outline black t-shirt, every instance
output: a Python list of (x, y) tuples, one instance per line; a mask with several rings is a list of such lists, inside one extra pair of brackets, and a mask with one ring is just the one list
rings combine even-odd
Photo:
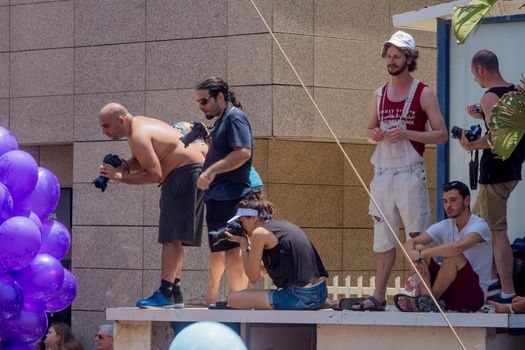
[(270, 220), (261, 226), (274, 234), (277, 238), (279, 243), (271, 249), (264, 249), (262, 259), (269, 276), (277, 287), (286, 287), (290, 285), (303, 286), (320, 277), (328, 277), (328, 274), (315, 248), (301, 228), (287, 221), (281, 220)]
[[(480, 162), (480, 169), (479, 184), (489, 184), (500, 183), (510, 181), (521, 180), (522, 163), (525, 161), (525, 137), (523, 137), (509, 158), (504, 161), (496, 157), (496, 156), (491, 149), (484, 149)], [(496, 94), (500, 99), (505, 93), (516, 90), (514, 85), (506, 87), (494, 87), (489, 89), (485, 93), (491, 92)], [(484, 121), (486, 129), (489, 130), (486, 121)]]
[[(226, 108), (225, 112), (222, 118), (218, 120), (213, 130), (210, 134), (211, 141), (208, 153), (203, 166), (203, 172), (214, 163), (226, 157), (229, 153), (233, 151), (235, 146), (251, 149), (253, 154), (253, 143), (251, 129), (246, 113), (241, 109), (229, 104)], [(251, 158), (238, 168), (226, 173), (218, 174), (211, 184), (209, 189), (205, 193), (205, 199), (211, 199), (221, 201), (231, 200), (241, 198), (250, 192), (250, 181), (249, 176), (252, 163), (252, 156)]]

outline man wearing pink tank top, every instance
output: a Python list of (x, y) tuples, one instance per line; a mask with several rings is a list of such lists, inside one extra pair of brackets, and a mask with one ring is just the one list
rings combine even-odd
[[(413, 78), (411, 73), (415, 71), (419, 54), (412, 36), (399, 30), (383, 45), (382, 56), (385, 60), (387, 71), (391, 77), (390, 82), (382, 86), (375, 91), (372, 103), (372, 112), (369, 119), (366, 131), (369, 142), (377, 144), (376, 149), (371, 159), (375, 172), (370, 188), (373, 195), (385, 217), (383, 218), (374, 204), (370, 203), (369, 213), (374, 221), (374, 249), (377, 261), (376, 280), (376, 288), (373, 295), (349, 307), (353, 310), (371, 310), (384, 311), (387, 282), (396, 258), (396, 242), (392, 234), (398, 235), (401, 219), (403, 222), (407, 238), (416, 236), (430, 225), (430, 209), (423, 155), (425, 144), (441, 144), (447, 141), (447, 131), (435, 94), (429, 87)], [(385, 223), (386, 218), (394, 231), (393, 234)], [(428, 121), (430, 129), (426, 127)]]

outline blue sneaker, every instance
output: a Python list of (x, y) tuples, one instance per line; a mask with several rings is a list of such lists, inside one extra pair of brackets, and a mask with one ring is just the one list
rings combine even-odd
[(156, 290), (151, 297), (145, 299), (139, 300), (136, 304), (137, 307), (142, 308), (175, 308), (176, 306), (173, 301), (172, 296), (168, 298), (161, 293), (160, 290)]
[(511, 304), (513, 299), (517, 296), (515, 295), (511, 297), (505, 298), (504, 298), (500, 295), (502, 294), (498, 294), (487, 298), (487, 300), (489, 300), (502, 304)]

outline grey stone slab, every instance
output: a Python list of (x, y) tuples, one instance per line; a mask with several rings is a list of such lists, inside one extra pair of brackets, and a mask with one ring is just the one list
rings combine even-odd
[(46, 95), (64, 95), (73, 93), (73, 48), (66, 48), (64, 49), (57, 49), (17, 52), (10, 53), (10, 80), (11, 84), (10, 91), (11, 97), (43, 96)]
[(134, 306), (137, 300), (142, 297), (142, 270), (136, 270), (95, 269), (74, 268), (74, 274), (77, 280), (78, 288), (77, 296), (73, 304), (73, 309), (95, 311), (101, 311), (109, 307), (115, 307)]
[(0, 0), (0, 6), (7, 6), (9, 5), (9, 1), (11, 0)]
[(210, 76), (226, 77), (227, 49), (227, 38), (207, 38), (205, 39), (194, 39), (147, 43), (146, 51), (146, 90), (182, 88), (194, 88), (198, 82)]
[(263, 137), (272, 136), (272, 87), (269, 85), (264, 85), (262, 86), (237, 86), (232, 88), (241, 103), (243, 108), (246, 112), (252, 129), (252, 136), (257, 137)]
[[(240, 0), (228, 0), (228, 34), (230, 35), (254, 33), (266, 33), (267, 29), (257, 12), (250, 1)], [(272, 0), (257, 0), (256, 4), (259, 10), (271, 28), (272, 28)]]
[[(76, 183), (90, 183), (95, 177), (99, 175), (99, 167), (101, 164), (104, 156), (109, 153), (116, 154), (123, 158), (128, 159), (131, 154), (127, 141), (119, 141), (117, 142), (111, 141), (105, 142), (78, 142), (74, 143), (74, 148), (73, 181)], [(114, 183), (110, 183), (107, 185), (113, 187)], [(141, 187), (139, 186), (125, 185), (132, 187)]]
[(10, 7), (6, 6), (7, 7), (0, 7), (0, 52), (7, 51), (9, 51), (9, 21)]
[(379, 43), (386, 41), (391, 34), (391, 15), (389, 11), (390, 6), (390, 2), (386, 1), (382, 1), (370, 2), (366, 0), (356, 0), (352, 1), (338, 0), (317, 0), (315, 3), (315, 35), (349, 39), (367, 40), (368, 41), (373, 40)]
[[(144, 227), (144, 251), (143, 268), (152, 270), (161, 268), (161, 244), (158, 243), (158, 227)], [(184, 247), (184, 259), (183, 270), (198, 270), (207, 271), (209, 248), (206, 230), (202, 236), (201, 247)]]
[(92, 311), (76, 310), (72, 310), (72, 320), (71, 327), (76, 339), (83, 345), (84, 349), (95, 349), (95, 339), (94, 335), (98, 330), (98, 328), (101, 324), (112, 323), (112, 321), (106, 321), (104, 311)]
[(27, 50), (47, 48), (66, 47), (72, 47), (74, 42), (73, 31), (74, 26), (73, 9), (73, 1), (62, 2), (52, 2), (26, 5), (22, 6), (12, 6), (10, 17), (10, 32), (11, 50), (15, 51), (20, 50)]
[(34, 158), (37, 162), (38, 164), (39, 160), (40, 147), (36, 146), (20, 145), (19, 144), (19, 149), (24, 151), (28, 153)]
[[(315, 99), (318, 105), (331, 127), (339, 138), (348, 139), (365, 139), (364, 131), (366, 127), (370, 112), (373, 95), (373, 91), (323, 88), (314, 88)], [(327, 128), (318, 116), (314, 128), (316, 137), (332, 138)]]
[(142, 253), (143, 231), (143, 227), (79, 226), (74, 226), (73, 233), (72, 251), (73, 265), (77, 268), (102, 268), (125, 269), (142, 269)]
[(196, 102), (195, 89), (191, 88), (189, 89), (163, 90), (151, 91), (146, 91), (146, 114), (149, 116), (160, 119), (170, 124), (181, 121), (204, 121), (205, 119)]
[(56, 175), (61, 187), (72, 187), (73, 183), (73, 145), (63, 145), (41, 146), (39, 148), (39, 166), (47, 168)]
[(227, 64), (228, 68), (228, 73), (227, 80), (230, 85), (243, 85), (266, 84), (270, 84), (272, 77), (272, 40), (269, 34), (255, 34), (251, 35), (234, 36), (228, 37), (228, 50), (227, 54), (228, 60)]
[(147, 41), (172, 39), (220, 36), (227, 34), (227, 6), (228, 0), (223, 0), (208, 1), (206, 0), (195, 0), (191, 1), (183, 0), (147, 0)]
[(160, 198), (160, 186), (153, 184), (144, 186), (144, 225), (158, 225), (159, 221), (160, 210), (160, 206), (159, 202)]
[(273, 2), (273, 27), (275, 32), (303, 34), (312, 35), (314, 28), (314, 0), (304, 0), (300, 1), (294, 0), (281, 0)]
[(120, 93), (74, 95), (74, 141), (81, 141), (108, 140), (107, 136), (103, 134), (98, 122), (98, 115), (101, 108), (108, 103), (115, 102), (122, 104), (132, 115), (144, 115), (145, 111), (144, 92), (124, 92)]
[(95, 93), (125, 91), (135, 91), (144, 89), (145, 69), (144, 70), (145, 54), (145, 43), (136, 43), (134, 44), (124, 44), (118, 45), (75, 48), (75, 93)]
[[(73, 225), (108, 225), (112, 226), (119, 225), (143, 225), (143, 190), (142, 186), (135, 186), (120, 184), (108, 183), (108, 187), (105, 192), (102, 192), (91, 184), (73, 184), (74, 197), (73, 195)], [(97, 172), (94, 172), (93, 176), (97, 176)]]
[(5, 128), (9, 129), (9, 99), (0, 99), (0, 125)]
[(0, 98), (5, 98), (9, 97), (10, 72), (9, 65), (9, 53), (0, 53)]
[(57, 2), (61, 2), (65, 1), (70, 2), (70, 0), (10, 0), (10, 4), (13, 5), (17, 5), (30, 4), (37, 3), (52, 2), (50, 1)]
[(380, 55), (382, 43), (369, 43), (360, 41), (315, 37), (314, 42), (314, 82), (315, 86), (366, 90), (372, 90), (388, 79), (385, 62)]
[(10, 122), (11, 130), (16, 136), (19, 143), (36, 143), (41, 144), (73, 142), (73, 95), (64, 95), (62, 96), (55, 96), (16, 98), (11, 99), (10, 104)]
[[(314, 51), (313, 44), (313, 36), (281, 34), (276, 35), (283, 49), (305, 85), (308, 86), (313, 86)], [(272, 42), (273, 46), (273, 62), (272, 66), (273, 82), (275, 84), (300, 85), (300, 83), (284, 56), (276, 44)]]
[(145, 0), (114, 0), (110, 1), (102, 0), (84, 0), (75, 2), (75, 11), (74, 15), (75, 21), (75, 44), (78, 46), (104, 44), (110, 44), (143, 41), (145, 40), (145, 15), (146, 9)]
[[(318, 122), (317, 118), (314, 114), (314, 108), (303, 89), (304, 88), (293, 86), (273, 86), (273, 136), (304, 137), (311, 137), (315, 136), (314, 128)], [(311, 95), (314, 92), (310, 91)]]

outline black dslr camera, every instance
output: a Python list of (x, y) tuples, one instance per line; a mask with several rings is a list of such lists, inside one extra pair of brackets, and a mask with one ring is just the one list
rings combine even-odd
[[(116, 155), (111, 154), (107, 154), (103, 159), (103, 163), (112, 165), (114, 168), (118, 168), (122, 165), (122, 161), (120, 157)], [(101, 175), (94, 179), (92, 183), (94, 184), (96, 188), (100, 188), (102, 192), (104, 192), (107, 186), (108, 178)]]
[[(472, 142), (480, 138), (481, 136), (482, 130), (480, 124), (475, 124), (477, 125), (473, 125), (468, 129), (466, 130), (465, 135), (466, 139), (470, 142)], [(451, 130), (452, 137), (456, 139), (461, 139), (463, 130), (462, 128), (455, 126), (453, 126)]]
[(243, 236), (245, 235), (245, 231), (239, 219), (235, 219), (227, 223), (227, 225), (215, 231), (209, 231), (208, 234), (213, 237), (216, 241), (214, 245), (215, 245), (224, 240), (228, 240), (225, 234), (226, 231), (235, 236)]
[(192, 127), (190, 131), (185, 135), (180, 138), (180, 140), (184, 143), (185, 147), (186, 147), (197, 139), (199, 138), (206, 139), (208, 136), (208, 132), (206, 127), (203, 123), (199, 122), (190, 122), (192, 123)]

